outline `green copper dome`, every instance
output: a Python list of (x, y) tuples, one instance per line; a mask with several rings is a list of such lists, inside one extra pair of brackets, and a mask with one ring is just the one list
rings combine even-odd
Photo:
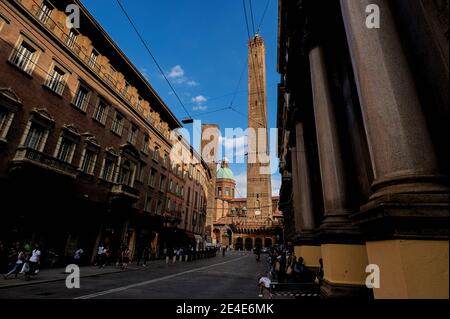
[(218, 179), (233, 179), (234, 181), (234, 175), (232, 171), (228, 168), (222, 168), (222, 167), (217, 170), (216, 177)]
[(230, 168), (228, 166), (228, 160), (225, 158), (224, 158), (221, 163), (221, 167), (217, 170), (216, 174), (216, 178), (219, 179), (230, 179), (234, 180), (234, 175)]

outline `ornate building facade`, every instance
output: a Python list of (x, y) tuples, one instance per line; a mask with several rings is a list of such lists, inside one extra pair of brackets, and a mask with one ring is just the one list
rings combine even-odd
[[(449, 110), (448, 83), (448, 1), (424, 1), (352, 0), (330, 1), (300, 0), (295, 1), (279, 0), (278, 70), (281, 75), (278, 104), (279, 153), (282, 181), (279, 206), (284, 215), (286, 240), (309, 267), (317, 267), (319, 258), (323, 259), (325, 279), (321, 290), (325, 297), (366, 296), (377, 298), (448, 298), (448, 177), (449, 147), (447, 130)], [(372, 289), (366, 287), (367, 265), (379, 270), (380, 287)], [(380, 28), (370, 28), (366, 22), (372, 10), (379, 10)]]
[[(176, 164), (170, 156), (174, 143), (180, 142), (173, 133), (182, 125), (147, 81), (79, 1), (0, 0), (0, 184), (2, 220), (0, 227), (0, 240), (9, 243), (15, 241), (40, 242), (44, 251), (51, 250), (61, 256), (71, 257), (77, 247), (82, 247), (90, 258), (94, 256), (99, 243), (109, 246), (114, 255), (122, 245), (128, 245), (133, 254), (139, 253), (144, 246), (151, 246), (155, 258), (165, 248), (196, 245), (203, 236), (206, 220), (207, 186), (211, 177), (209, 168), (187, 143), (182, 145), (195, 161)], [(81, 25), (78, 29), (67, 27), (65, 7), (74, 3), (80, 7)]]

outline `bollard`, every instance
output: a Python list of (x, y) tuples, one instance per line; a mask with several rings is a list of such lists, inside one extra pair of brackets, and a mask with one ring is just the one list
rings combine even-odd
[(185, 258), (185, 262), (189, 261), (188, 260), (188, 255), (186, 253)]
[(166, 264), (170, 263), (169, 262), (169, 256), (166, 256)]
[(183, 260), (182, 261), (183, 257), (182, 255), (179, 255), (179, 262), (180, 262), (184, 261)]
[(177, 262), (176, 261), (176, 255), (174, 255), (173, 258), (173, 263)]

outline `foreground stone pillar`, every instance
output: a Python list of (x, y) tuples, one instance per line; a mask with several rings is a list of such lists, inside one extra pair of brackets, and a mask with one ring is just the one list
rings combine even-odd
[[(354, 215), (352, 219), (364, 229), (371, 240), (367, 245), (369, 262), (380, 266), (381, 274), (381, 288), (373, 290), (375, 297), (409, 298), (418, 297), (448, 298), (448, 258), (441, 258), (446, 246), (448, 256), (448, 177), (440, 175), (435, 153), (409, 67), (403, 51), (388, 2), (384, 0), (341, 0), (341, 8), (365, 125), (374, 176), (369, 203), (361, 208), (361, 213)], [(380, 29), (368, 29), (365, 24), (366, 17), (365, 8), (373, 3), (379, 6), (381, 17)], [(433, 271), (428, 267), (417, 267), (425, 261), (430, 261)], [(383, 284), (383, 278), (396, 278), (394, 282)], [(431, 289), (431, 284), (436, 285)]]
[(325, 297), (362, 297), (370, 294), (365, 285), (365, 269), (367, 265), (367, 255), (365, 246), (361, 240), (359, 230), (351, 224), (349, 215), (357, 210), (352, 203), (349, 190), (349, 174), (344, 164), (344, 156), (339, 138), (336, 110), (330, 90), (323, 49), (318, 45), (309, 52), (312, 90), (321, 178), (324, 206), (324, 219), (320, 227), (320, 231), (322, 243), (321, 249), (324, 265), (324, 282), (321, 290)]
[(296, 147), (291, 149), (292, 162), (293, 194), (294, 210), (295, 214), (294, 217), (297, 234), (294, 245), (294, 252), (297, 257), (303, 257), (306, 267), (319, 267), (320, 247), (318, 243), (315, 232), (314, 212), (313, 210), (311, 189), (310, 174), (305, 147), (305, 141), (303, 131), (303, 124), (299, 122), (295, 125)]

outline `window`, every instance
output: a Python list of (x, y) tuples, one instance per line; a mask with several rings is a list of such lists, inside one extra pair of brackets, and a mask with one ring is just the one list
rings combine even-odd
[(111, 85), (115, 87), (117, 86), (117, 82), (116, 78), (117, 72), (114, 68), (113, 66), (109, 66), (109, 73), (107, 74), (105, 74), (106, 79)]
[(230, 196), (230, 188), (226, 187), (225, 190), (225, 196)]
[(102, 100), (101, 99), (95, 111), (94, 115), (94, 119), (103, 124), (105, 124), (107, 116), (107, 111), (108, 107), (106, 103)]
[(90, 95), (90, 91), (87, 87), (80, 83), (77, 91), (74, 98), (73, 104), (78, 108), (83, 111), (86, 111), (88, 104)]
[(178, 196), (179, 194), (179, 186), (180, 185), (176, 184), (175, 188), (175, 192)]
[(129, 93), (130, 85), (128, 82), (125, 82), (124, 91), (124, 93)]
[(46, 86), (56, 93), (60, 95), (62, 94), (64, 89), (65, 83), (66, 72), (64, 71), (59, 67), (55, 65), (51, 71), (50, 71), (48, 80), (47, 81)]
[(198, 205), (198, 192), (195, 192), (194, 203), (194, 208), (197, 209)]
[(136, 126), (132, 125), (131, 125), (128, 136), (128, 142), (134, 145), (136, 144), (136, 141), (138, 133), (138, 128)]
[(161, 214), (163, 206), (163, 204), (161, 200), (158, 200), (157, 204), (157, 208), (156, 212), (157, 214)]
[(222, 195), (222, 187), (218, 187), (218, 196), (221, 197)]
[(41, 6), (38, 10), (36, 16), (42, 23), (46, 24), (48, 21), (50, 17), (51, 11), (52, 13), (52, 8), (48, 2), (44, 1)]
[(101, 174), (101, 178), (106, 181), (111, 182), (113, 181), (115, 168), (116, 162), (117, 161), (110, 158), (105, 158), (103, 165), (102, 173)]
[(167, 201), (167, 210), (170, 211), (171, 211), (171, 201), (169, 198)]
[(78, 32), (73, 29), (72, 29), (69, 34), (67, 38), (67, 43), (66, 41), (67, 46), (73, 49), (78, 37)]
[(73, 156), (76, 146), (76, 144), (71, 140), (63, 136), (62, 135), (59, 142), (59, 146), (57, 148), (56, 158), (61, 161), (65, 162), (70, 163), (72, 162)]
[(12, 122), (14, 115), (14, 113), (0, 108), (0, 140), (5, 140)]
[(10, 62), (11, 62), (19, 68), (29, 74), (31, 74), (34, 68), (38, 55), (38, 50), (28, 43), (23, 40), (19, 46), (13, 50), (13, 52), (10, 58)]
[(163, 192), (164, 192), (166, 177), (163, 175), (161, 175), (160, 178), (160, 191)]
[(180, 196), (184, 198), (184, 188), (182, 185), (180, 192)]
[(0, 32), (1, 32), (3, 28), (6, 23), (6, 21), (1, 15), (0, 18)]
[(80, 170), (85, 173), (91, 175), (93, 175), (95, 166), (96, 158), (97, 156), (95, 152), (89, 149), (84, 149), (83, 154), (81, 161)]
[(43, 127), (42, 126), (32, 122), (25, 140), (24, 145), (25, 147), (40, 151), (43, 149), (44, 145), (44, 141), (47, 130)]
[(168, 155), (166, 152), (163, 157), (163, 159), (162, 166), (166, 168), (167, 166), (168, 159)]
[(148, 195), (147, 194), (145, 202), (144, 211), (149, 212), (150, 212), (151, 208), (151, 197)]
[(144, 179), (146, 167), (145, 163), (141, 163), (139, 167), (138, 181), (143, 183), (144, 181)]
[(131, 97), (129, 92), (130, 90), (130, 84), (127, 82), (125, 82), (125, 85), (123, 89), (122, 94), (125, 99), (130, 100)]
[(172, 192), (173, 190), (173, 182), (171, 179), (169, 182), (169, 191)]
[(150, 138), (147, 134), (144, 134), (143, 140), (142, 149), (141, 149), (144, 154), (148, 154), (148, 153)]
[(187, 206), (191, 205), (190, 204), (190, 197), (191, 191), (190, 187), (188, 187), (187, 192)]
[(156, 179), (156, 173), (157, 173), (155, 169), (152, 168), (150, 171), (149, 184), (149, 186), (153, 188), (155, 187)]
[(121, 136), (122, 134), (123, 128), (124, 118), (120, 113), (116, 112), (116, 115), (114, 121), (113, 121), (111, 130), (115, 133)]
[(132, 187), (134, 183), (134, 177), (136, 169), (136, 164), (127, 159), (122, 163), (122, 164), (120, 168), (119, 175), (119, 184), (122, 184), (127, 185)]
[(99, 68), (97, 62), (99, 54), (94, 50), (93, 50), (89, 58), (88, 65), (92, 68), (97, 69)]
[(192, 225), (195, 226), (197, 222), (197, 213), (195, 212), (193, 212), (192, 219)]
[(155, 148), (153, 152), (153, 160), (158, 161), (159, 161), (159, 147), (157, 146), (155, 146)]

